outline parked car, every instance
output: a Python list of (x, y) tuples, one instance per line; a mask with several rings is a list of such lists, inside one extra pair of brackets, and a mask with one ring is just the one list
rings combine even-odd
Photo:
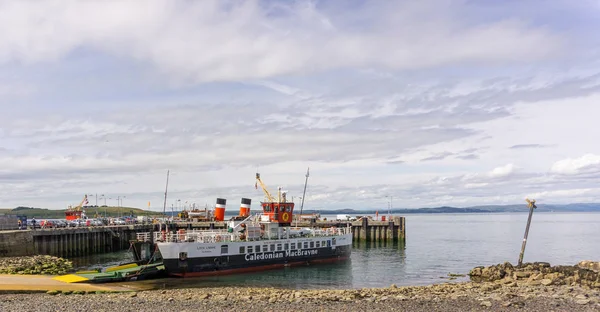
[(112, 225), (125, 225), (126, 223), (126, 221), (122, 219), (114, 218), (116, 219), (112, 219), (111, 222)]
[(54, 220), (54, 226), (58, 228), (63, 228), (67, 227), (67, 222), (64, 220)]
[(101, 220), (97, 219), (93, 219), (95, 220), (91, 220), (91, 226), (104, 226), (104, 224)]
[(69, 221), (69, 227), (81, 227), (86, 225), (85, 222), (85, 220), (79, 219), (75, 219), (77, 220), (73, 220)]

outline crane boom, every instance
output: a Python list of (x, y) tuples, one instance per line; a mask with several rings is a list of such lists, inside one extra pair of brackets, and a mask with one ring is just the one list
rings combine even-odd
[(275, 202), (275, 200), (268, 190), (267, 189), (265, 185), (262, 181), (260, 177), (260, 173), (256, 173), (256, 178), (258, 185), (259, 183), (261, 187), (265, 194), (265, 195), (269, 201), (270, 202)]

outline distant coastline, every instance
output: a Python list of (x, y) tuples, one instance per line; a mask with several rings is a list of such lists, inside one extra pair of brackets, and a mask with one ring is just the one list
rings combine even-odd
[[(377, 213), (384, 215), (390, 212), (393, 214), (419, 214), (454, 213), (496, 213), (519, 212), (528, 212), (527, 205), (487, 205), (467, 207), (456, 207), (448, 206), (425, 208), (416, 208), (406, 209), (402, 208), (386, 209), (304, 209), (302, 214), (308, 214), (317, 213), (323, 215), (329, 215), (346, 214), (355, 216), (358, 215), (371, 215)], [(572, 204), (538, 204), (535, 212), (600, 212), (600, 203), (574, 203)], [(99, 207), (97, 208), (85, 208), (87, 215), (93, 218), (95, 214), (102, 215), (106, 214), (113, 217), (125, 215), (161, 215), (162, 213), (157, 211), (143, 210), (138, 208), (128, 207)], [(14, 209), (0, 209), (0, 214), (19, 215), (23, 215), (48, 218), (63, 218), (65, 209), (59, 210), (41, 208), (19, 207)], [(237, 209), (229, 209), (225, 212), (227, 216), (237, 215)], [(167, 216), (177, 215), (178, 211), (166, 211)], [(296, 208), (295, 213), (300, 213)], [(253, 213), (260, 211), (252, 210)]]
[[(466, 207), (462, 208), (447, 206), (427, 208), (415, 208), (407, 209), (397, 208), (389, 210), (385, 209), (369, 209), (363, 210), (349, 209), (331, 210), (327, 209), (315, 210), (308, 209), (303, 211), (303, 213), (318, 213), (323, 215), (336, 214), (346, 214), (355, 215), (374, 214), (377, 212), (380, 214), (386, 214), (390, 212), (393, 214), (412, 214), (416, 213), (420, 214), (427, 213), (433, 214), (438, 213), (494, 213), (517, 212), (528, 212), (527, 205), (500, 205), (478, 206)], [(573, 204), (566, 204), (562, 205), (552, 204), (538, 204), (535, 212), (600, 212), (600, 203), (577, 203)]]

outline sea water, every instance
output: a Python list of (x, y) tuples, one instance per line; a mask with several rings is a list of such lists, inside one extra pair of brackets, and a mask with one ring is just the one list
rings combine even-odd
[[(527, 219), (527, 213), (507, 213), (487, 214), (406, 214), (406, 240), (404, 244), (382, 246), (378, 244), (354, 244), (351, 260), (341, 263), (289, 268), (253, 273), (213, 277), (185, 278), (173, 278), (136, 282), (139, 286), (154, 288), (205, 287), (234, 286), (255, 287), (263, 286), (304, 289), (309, 288), (343, 288), (386, 287), (392, 284), (401, 285), (425, 285), (449, 281), (449, 274), (466, 274), (474, 266), (498, 264), (507, 261), (516, 264), (520, 251)], [(600, 213), (546, 213), (534, 213), (524, 258), (525, 262), (542, 261), (558, 264), (571, 265), (585, 259), (600, 261)], [(127, 253), (121, 252), (76, 262), (82, 268), (113, 264), (117, 258), (130, 257)]]

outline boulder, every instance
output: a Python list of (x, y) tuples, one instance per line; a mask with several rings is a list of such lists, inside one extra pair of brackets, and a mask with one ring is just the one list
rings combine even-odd
[(592, 270), (596, 272), (600, 272), (600, 262), (596, 262), (588, 260), (585, 260), (580, 262), (576, 265), (580, 268), (585, 269)]

